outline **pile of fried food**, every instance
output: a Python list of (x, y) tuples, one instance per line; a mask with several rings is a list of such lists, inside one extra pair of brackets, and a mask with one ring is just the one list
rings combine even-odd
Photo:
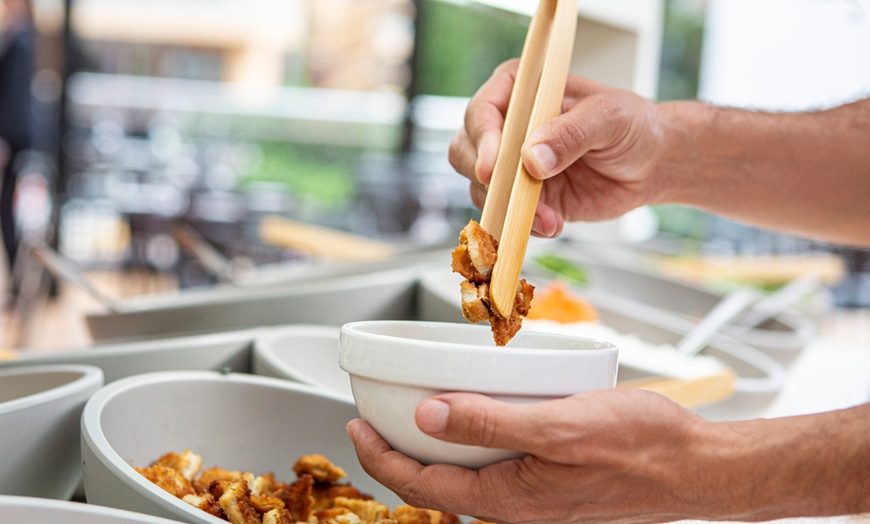
[(496, 346), (505, 346), (521, 328), (523, 319), (529, 312), (535, 288), (524, 279), (519, 281), (511, 315), (507, 318), (501, 316), (493, 306), (489, 290), (489, 285), (498, 252), (498, 241), (472, 219), (460, 233), (460, 244), (452, 253), (452, 270), (466, 278), (461, 284), (461, 303), (463, 316), (470, 322), (475, 323), (486, 321), (490, 323)]
[(235, 524), (459, 524), (460, 520), (456, 515), (404, 505), (398, 506), (391, 511), (389, 507), (374, 500), (348, 483), (338, 483), (347, 476), (343, 469), (331, 463), (325, 456), (317, 454), (301, 456), (293, 467), (298, 479), (293, 483), (277, 482), (272, 472), (257, 476), (248, 472), (226, 470), (216, 467), (202, 470), (202, 457), (188, 450), (179, 453), (171, 452), (164, 455), (149, 466), (134, 468), (144, 477), (172, 495), (216, 517)]

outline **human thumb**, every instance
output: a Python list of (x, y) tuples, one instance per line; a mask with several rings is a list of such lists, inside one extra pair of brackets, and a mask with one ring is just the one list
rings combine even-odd
[(450, 442), (469, 445), (525, 451), (522, 447), (522, 433), (529, 423), (526, 406), (499, 401), (486, 396), (472, 393), (446, 393), (423, 400), (418, 406), (416, 412), (416, 423), (420, 430), (433, 437)]
[(543, 180), (559, 174), (591, 150), (603, 148), (612, 145), (625, 131), (628, 121), (624, 118), (615, 118), (614, 115), (619, 113), (614, 109), (612, 100), (602, 97), (590, 97), (581, 101), (568, 111), (545, 122), (531, 132), (524, 143), (521, 151), (523, 164), (529, 174), (535, 178)]

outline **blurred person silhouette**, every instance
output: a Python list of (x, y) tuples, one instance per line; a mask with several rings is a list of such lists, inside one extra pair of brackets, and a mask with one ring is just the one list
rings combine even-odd
[(0, 166), (2, 170), (2, 182), (0, 186), (0, 225), (10, 273), (14, 264), (18, 243), (14, 211), (14, 196), (16, 184), (16, 159), (33, 145), (33, 98), (31, 86), (35, 65), (35, 29), (33, 23), (32, 5), (30, 0), (3, 0), (0, 15), (0, 151)]

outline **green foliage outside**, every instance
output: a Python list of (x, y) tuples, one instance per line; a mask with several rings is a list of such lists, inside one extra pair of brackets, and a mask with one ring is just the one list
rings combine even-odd
[(315, 204), (335, 206), (348, 205), (355, 195), (355, 178), (353, 170), (357, 156), (355, 152), (339, 152), (331, 148), (306, 145), (304, 151), (298, 146), (285, 142), (261, 142), (262, 159), (243, 180), (243, 184), (248, 184), (265, 182), (276, 183), (285, 187), (288, 193), (297, 199)]
[(534, 262), (542, 268), (576, 285), (584, 286), (589, 284), (589, 278), (586, 269), (579, 263), (554, 254), (543, 254), (534, 258)]
[(662, 51), (658, 93), (658, 99), (663, 101), (674, 100), (696, 99), (698, 95), (700, 66), (704, 31), (704, 21), (706, 4), (706, 0), (667, 0), (664, 22)]
[(414, 93), (445, 96), (470, 97), (485, 82), (497, 65), (506, 60), (520, 56), (528, 27), (529, 18), (489, 7), (425, 0), (418, 3), (418, 30), (417, 66)]

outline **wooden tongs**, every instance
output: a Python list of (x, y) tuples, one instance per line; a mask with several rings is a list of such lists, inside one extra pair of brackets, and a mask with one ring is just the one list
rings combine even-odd
[(493, 271), (490, 287), (490, 297), (498, 313), (505, 318), (510, 317), (541, 189), (542, 182), (530, 176), (520, 161), (521, 147), (529, 133), (546, 121), (560, 114), (574, 43), (578, 13), (576, 0), (541, 0), (528, 30), (506, 116), (500, 145), (481, 218), (481, 227), (499, 240), (498, 256)]

